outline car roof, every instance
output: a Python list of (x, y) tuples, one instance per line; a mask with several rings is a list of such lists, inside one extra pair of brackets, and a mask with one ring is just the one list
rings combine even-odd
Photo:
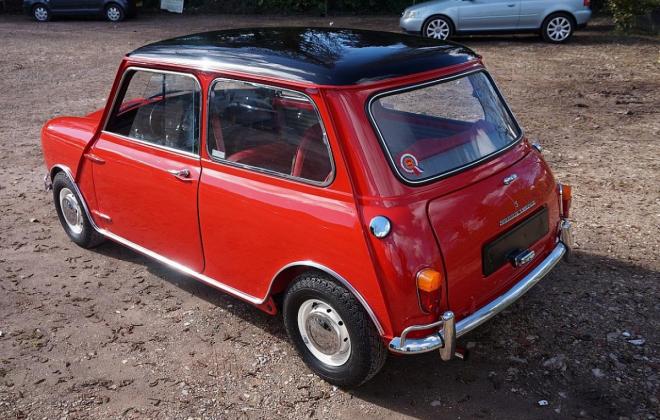
[(206, 32), (182, 36), (157, 42), (141, 47), (126, 55), (134, 59), (148, 59), (169, 63), (189, 65), (198, 68), (224, 70), (321, 85), (352, 85), (422, 72), (462, 63), (478, 58), (477, 54), (468, 48), (454, 43), (389, 32), (334, 28), (274, 27), (270, 28), (252, 28)]

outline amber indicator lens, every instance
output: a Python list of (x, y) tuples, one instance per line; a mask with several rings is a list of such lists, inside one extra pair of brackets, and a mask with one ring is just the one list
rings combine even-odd
[(430, 268), (426, 268), (419, 271), (417, 275), (417, 282), (419, 301), (421, 309), (425, 312), (430, 313), (435, 313), (439, 311), (439, 307), (441, 294), (443, 275), (438, 271)]

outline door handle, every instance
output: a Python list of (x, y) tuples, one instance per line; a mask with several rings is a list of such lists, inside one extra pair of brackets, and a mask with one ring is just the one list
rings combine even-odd
[(181, 169), (179, 170), (173, 169), (171, 170), (167, 170), (168, 174), (169, 173), (178, 179), (182, 180), (183, 181), (193, 181), (190, 177), (190, 173), (189, 169)]
[(514, 7), (517, 5), (515, 4), (509, 4), (506, 6), (510, 7)]
[(91, 161), (96, 163), (103, 164), (105, 163), (105, 160), (96, 155), (92, 153), (87, 153), (83, 156), (86, 158)]

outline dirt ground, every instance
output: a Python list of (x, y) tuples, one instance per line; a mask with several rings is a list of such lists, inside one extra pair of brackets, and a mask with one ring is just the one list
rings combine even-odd
[(364, 387), (346, 393), (311, 375), (288, 342), (281, 321), (110, 242), (90, 252), (68, 241), (57, 219), (50, 195), (42, 190), (43, 166), (38, 133), (45, 120), (58, 115), (83, 114), (103, 106), (121, 56), (146, 42), (202, 30), (262, 25), (329, 25), (397, 31), (397, 17), (324, 19), (267, 17), (149, 15), (115, 25), (105, 22), (68, 20), (39, 24), (21, 16), (0, 16), (0, 252), (0, 418), (234, 418), (238, 417), (299, 418), (611, 418), (654, 419), (659, 416), (660, 222), (660, 47), (659, 39), (611, 36), (607, 22), (599, 21), (566, 46), (544, 45), (534, 35), (462, 39), (482, 55), (530, 138), (539, 139), (558, 178), (574, 186), (574, 213), (577, 247), (572, 264), (563, 264), (512, 308), (461, 340), (472, 351), (469, 360), (441, 363), (437, 354), (390, 358), (382, 373)]

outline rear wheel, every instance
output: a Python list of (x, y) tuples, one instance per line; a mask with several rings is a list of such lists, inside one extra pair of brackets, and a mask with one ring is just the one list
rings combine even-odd
[(433, 16), (427, 20), (423, 26), (422, 31), (422, 36), (429, 38), (437, 39), (442, 40), (446, 40), (450, 38), (453, 34), (453, 28), (452, 24), (448, 18), (441, 16)]
[(111, 3), (106, 7), (105, 12), (105, 16), (108, 21), (114, 22), (118, 22), (124, 20), (125, 14), (123, 8), (117, 4)]
[(102, 235), (96, 231), (89, 220), (82, 204), (82, 200), (79, 196), (73, 183), (62, 171), (55, 176), (53, 183), (53, 194), (56, 210), (60, 221), (69, 238), (78, 245), (84, 248), (91, 248), (100, 244), (105, 239)]
[(563, 43), (569, 40), (573, 34), (575, 25), (571, 16), (564, 13), (559, 13), (548, 16), (545, 20), (542, 26), (542, 37), (546, 42), (555, 43)]
[(49, 9), (44, 5), (42, 4), (38, 4), (33, 7), (32, 11), (32, 15), (35, 20), (39, 22), (45, 22), (50, 20), (51, 16)]
[(386, 360), (387, 352), (370, 318), (352, 293), (325, 274), (313, 271), (302, 274), (296, 278), (285, 294), (283, 313), (286, 330), (293, 343), (310, 369), (325, 380), (333, 384), (344, 387), (354, 387), (366, 382), (379, 372)]

